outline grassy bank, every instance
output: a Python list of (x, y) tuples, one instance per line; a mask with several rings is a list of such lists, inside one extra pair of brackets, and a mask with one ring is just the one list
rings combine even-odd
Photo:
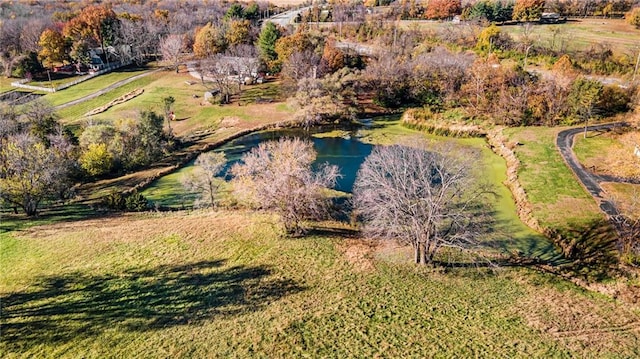
[(407, 357), (459, 356), (504, 357), (637, 356), (637, 314), (599, 296), (590, 295), (565, 282), (526, 269), (506, 268), (493, 273), (476, 268), (452, 269), (448, 271), (422, 269), (398, 261), (392, 247), (373, 247), (357, 241), (320, 235), (294, 240), (283, 238), (270, 217), (243, 212), (185, 213), (129, 216), (74, 222), (67, 222), (0, 235), (2, 268), (0, 279), (0, 293), (3, 299), (1, 350), (4, 357), (83, 357), (87, 358), (144, 357)]

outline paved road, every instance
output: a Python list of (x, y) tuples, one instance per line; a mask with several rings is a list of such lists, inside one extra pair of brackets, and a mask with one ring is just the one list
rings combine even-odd
[(148, 71), (138, 75), (119, 81), (96, 92), (78, 99), (53, 107), (56, 111), (68, 107), (90, 100), (108, 92), (125, 85), (138, 79), (147, 76), (151, 74), (162, 70), (162, 68), (151, 71)]
[(283, 27), (287, 27), (288, 25), (293, 24), (293, 21), (298, 14), (311, 9), (311, 6), (307, 6), (299, 9), (291, 10), (275, 15), (271, 17), (263, 22), (263, 26), (268, 22), (272, 22)]
[[(601, 210), (609, 216), (614, 216), (619, 214), (614, 204), (603, 196), (603, 190), (600, 185), (600, 182), (603, 182), (603, 178), (593, 174), (586, 170), (579, 162), (573, 151), (574, 137), (577, 134), (581, 134), (585, 131), (584, 127), (580, 127), (560, 131), (557, 136), (556, 144), (567, 165), (574, 173), (586, 189), (597, 201)], [(628, 126), (624, 123), (613, 123), (589, 126), (587, 127), (587, 131), (607, 130), (616, 127)]]

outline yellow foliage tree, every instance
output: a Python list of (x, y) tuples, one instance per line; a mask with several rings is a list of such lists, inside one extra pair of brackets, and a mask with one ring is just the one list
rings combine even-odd
[(225, 34), (222, 28), (214, 27), (210, 22), (208, 24), (198, 30), (197, 30), (194, 42), (193, 49), (195, 56), (199, 58), (205, 58), (216, 53), (223, 52), (227, 46)]

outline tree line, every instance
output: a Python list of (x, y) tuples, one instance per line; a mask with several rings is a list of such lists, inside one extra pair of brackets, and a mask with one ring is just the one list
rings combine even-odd
[[(68, 63), (89, 63), (89, 49), (101, 49), (106, 61), (131, 61), (140, 63), (157, 58), (162, 54), (179, 53), (193, 46), (199, 28), (211, 23), (216, 24), (225, 22), (229, 29), (229, 42), (234, 43), (245, 42), (246, 21), (253, 23), (251, 31), (255, 32), (257, 21), (268, 14), (282, 10), (272, 5), (254, 2), (243, 6), (238, 3), (212, 2), (204, 4), (199, 2), (186, 2), (118, 1), (105, 4), (101, 2), (62, 2), (54, 3), (44, 1), (27, 4), (20, 2), (3, 2), (0, 11), (0, 61), (3, 65), (4, 75), (22, 77), (28, 73), (34, 75), (43, 70), (42, 65), (49, 66)], [(164, 43), (171, 42), (173, 47)]]

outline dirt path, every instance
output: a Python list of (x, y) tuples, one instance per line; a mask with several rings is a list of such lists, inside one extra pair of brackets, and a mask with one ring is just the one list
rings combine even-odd
[[(608, 216), (615, 216), (620, 214), (614, 204), (603, 196), (604, 191), (600, 185), (601, 182), (604, 182), (602, 178), (586, 170), (579, 162), (573, 151), (574, 135), (585, 132), (585, 127), (580, 127), (564, 130), (558, 133), (556, 143), (559, 151), (568, 167), (572, 170), (583, 186), (594, 198), (603, 212)], [(587, 126), (586, 131), (593, 131), (606, 130), (627, 125), (626, 123), (618, 122), (598, 125)]]
[(106, 93), (120, 87), (132, 82), (138, 79), (149, 75), (158, 72), (164, 69), (160, 68), (155, 70), (151, 70), (135, 76), (116, 82), (111, 85), (91, 94), (75, 100), (53, 107), (56, 111), (90, 100)]

